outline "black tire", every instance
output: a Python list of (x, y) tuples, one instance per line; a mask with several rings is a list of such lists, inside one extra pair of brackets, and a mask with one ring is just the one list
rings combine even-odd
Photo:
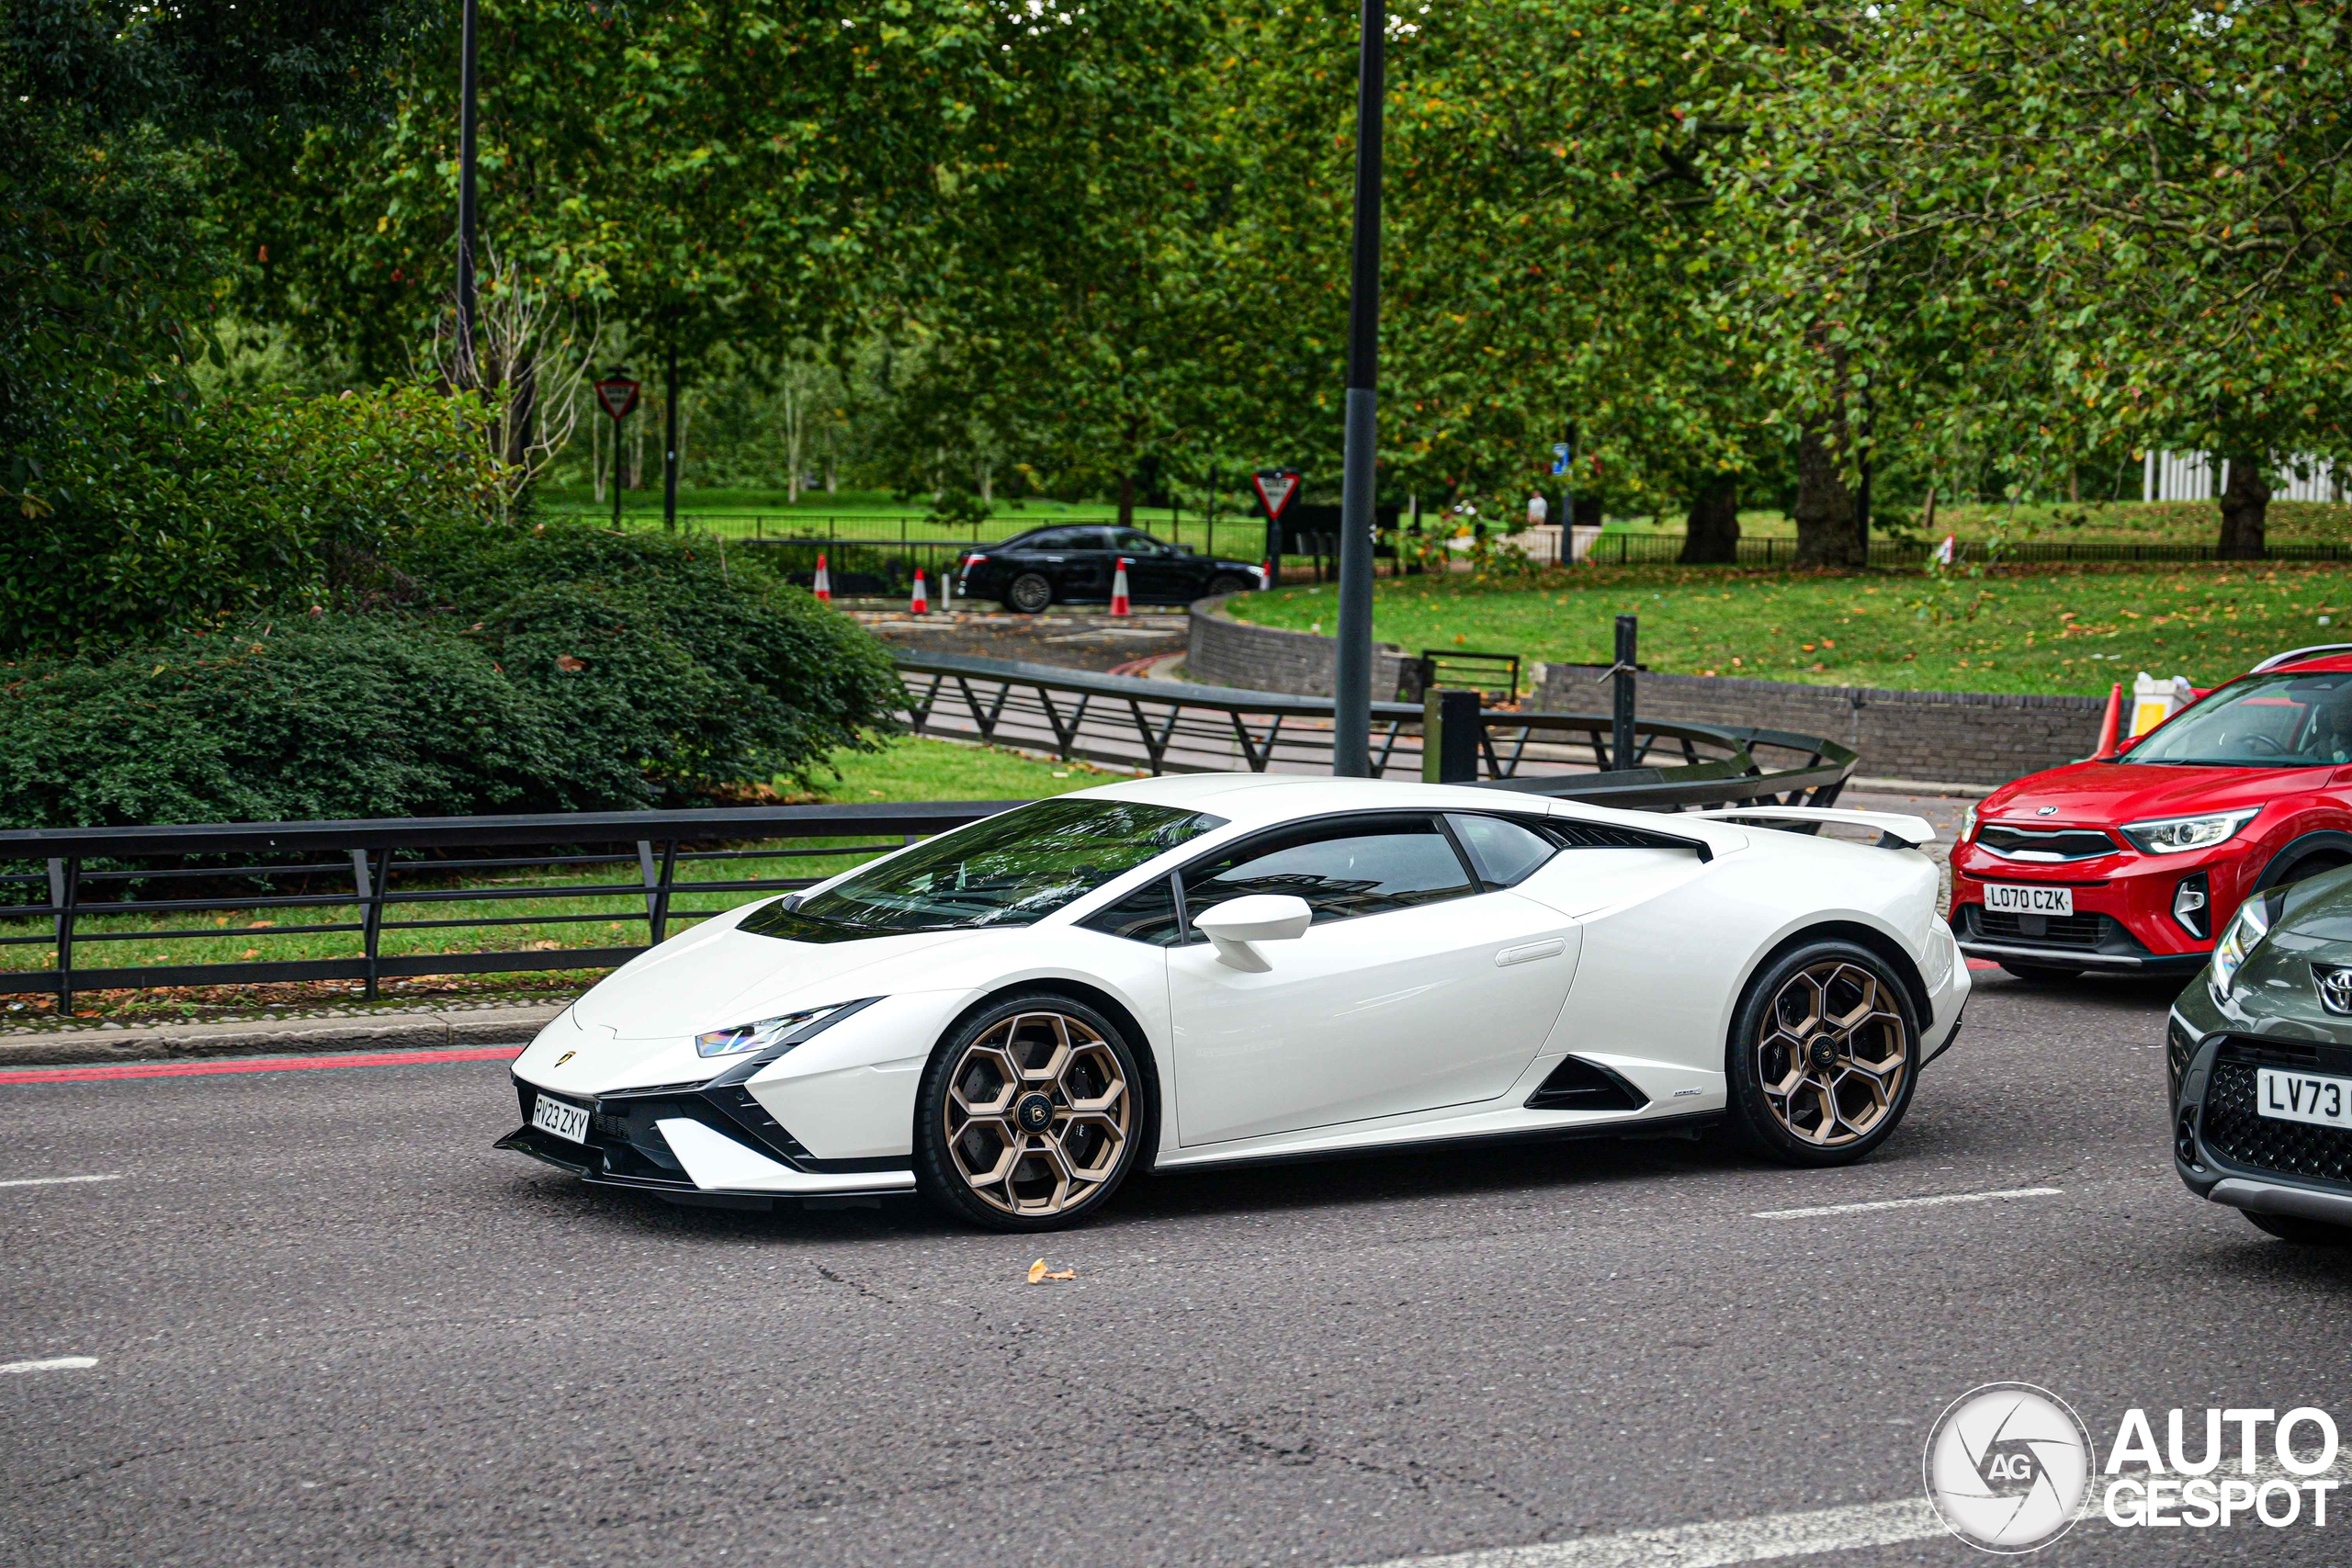
[(1845, 1165), (1866, 1157), (1890, 1136), (1910, 1104), (1919, 1065), (1919, 1030), (1911, 996), (1885, 961), (1855, 942), (1830, 939), (1800, 942), (1771, 960), (1752, 979), (1736, 1011), (1726, 1057), (1730, 1122), (1736, 1138), (1750, 1151), (1794, 1167), (1819, 1168)]
[(2301, 1217), (2242, 1211), (2246, 1220), (2257, 1229), (2273, 1237), (2297, 1245), (2318, 1247), (2342, 1247), (2352, 1244), (2352, 1228)]
[(1008, 584), (1001, 603), (1008, 611), (1026, 615), (1042, 614), (1055, 602), (1055, 592), (1051, 581), (1039, 572), (1023, 572)]
[(1246, 577), (1233, 573), (1220, 573), (1212, 580), (1206, 591), (1207, 596), (1223, 596), (1257, 590), (1258, 582), (1254, 577)]
[(1111, 1198), (1137, 1163), (1151, 1131), (1134, 1046), (1118, 1025), (1097, 1010), (1059, 993), (1024, 992), (1001, 998), (967, 1018), (935, 1050), (919, 1088), (913, 1138), (918, 1190), (954, 1218), (996, 1231), (1048, 1232), (1085, 1222)]
[(2083, 968), (2054, 964), (2042, 964), (2003, 960), (2000, 965), (2006, 972), (2018, 978), (2030, 981), (2059, 982), (2078, 978), (2084, 972)]

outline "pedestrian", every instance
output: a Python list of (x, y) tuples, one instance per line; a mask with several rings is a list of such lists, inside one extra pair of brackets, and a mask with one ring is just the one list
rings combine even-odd
[(1531, 493), (1526, 509), (1527, 525), (1531, 527), (1540, 527), (1546, 525), (1548, 518), (1548, 502), (1540, 491)]

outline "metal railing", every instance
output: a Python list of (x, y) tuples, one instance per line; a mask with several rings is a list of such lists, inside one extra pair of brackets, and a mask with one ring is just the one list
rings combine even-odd
[[(2210, 545), (2139, 543), (2109, 540), (2030, 540), (2004, 544), (1996, 558), (2007, 564), (2060, 564), (2076, 562), (2196, 563), (2219, 559), (2216, 547)], [(1684, 545), (1684, 535), (1606, 533), (1595, 540), (1586, 562), (1599, 566), (1676, 564)], [(1742, 537), (1736, 546), (1736, 565), (1794, 565), (1798, 542), (1790, 536)], [(1921, 567), (1941, 541), (1873, 539), (1869, 545), (1868, 564), (1884, 567)], [(2352, 561), (2352, 546), (2330, 543), (2293, 544), (2270, 545), (2263, 558), (2275, 561)], [(1957, 541), (1954, 553), (1961, 563), (1982, 562), (1989, 558), (1984, 541)]]
[[(521, 816), (0, 831), (0, 954), (47, 949), (51, 960), (38, 968), (0, 967), (0, 994), (55, 994), (61, 1012), (72, 1012), (76, 991), (304, 981), (353, 981), (370, 998), (390, 977), (615, 967), (684, 925), (744, 901), (715, 895), (763, 896), (808, 886), (823, 875), (793, 874), (797, 862), (865, 858), (1007, 808), (1018, 802), (984, 801), (910, 805), (819, 806)], [(347, 952), (296, 959), (88, 964), (85, 954), (118, 951), (321, 940)], [(544, 940), (526, 947), (432, 950), (446, 936), (467, 931), (519, 936), (588, 924), (643, 928), (645, 942), (572, 946)], [(238, 914), (312, 912), (325, 918), (230, 924)], [(613, 866), (636, 874), (599, 880)]]
[[(896, 660), (909, 693), (908, 717), (918, 734), (989, 742), (1149, 773), (1227, 771), (1330, 773), (1332, 747), (1331, 699), (1092, 673), (1033, 663), (901, 651)], [(1482, 710), (1479, 751), (1482, 781), (1522, 791), (1646, 809), (1764, 802), (1827, 804), (1860, 760), (1853, 750), (1828, 739), (1763, 728), (1639, 719), (1630, 756), (1611, 756), (1612, 715), (1534, 713), (1494, 706)], [(1374, 776), (1420, 778), (1422, 772), (1421, 705), (1395, 702), (1372, 704)]]

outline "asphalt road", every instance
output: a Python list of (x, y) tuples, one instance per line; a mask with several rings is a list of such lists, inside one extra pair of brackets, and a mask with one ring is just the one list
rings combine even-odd
[[(1154, 1179), (1129, 1189), (1102, 1224), (1044, 1241), (962, 1232), (914, 1206), (744, 1217), (593, 1191), (490, 1145), (515, 1119), (503, 1066), (466, 1063), (1, 1087), (0, 1182), (119, 1174), (115, 1180), (0, 1188), (0, 1362), (88, 1357), (95, 1364), (0, 1374), (0, 1561), (12, 1564), (1377, 1562), (1433, 1553), (1582, 1540), (1526, 1565), (1659, 1561), (1629, 1529), (1720, 1524), (1714, 1539), (1757, 1539), (1758, 1517), (1917, 1500), (1923, 1434), (1950, 1400), (1988, 1380), (2033, 1381), (2074, 1402), (2103, 1451), (2127, 1407), (2315, 1404), (2352, 1417), (2352, 1260), (2275, 1243), (2180, 1190), (2166, 1164), (2158, 992), (2112, 986), (2036, 990), (1993, 975), (1883, 1156), (1843, 1172), (1791, 1173), (1685, 1143), (1571, 1145)], [(2038, 1562), (2342, 1562), (2352, 1523), (2123, 1532), (2093, 1517)], [(1825, 1564), (1980, 1561), (1940, 1536), (1815, 1556)], [(2055, 1196), (1775, 1218), (1783, 1209), (2039, 1187)], [(1023, 1273), (1039, 1255), (1076, 1280), (1030, 1287)]]

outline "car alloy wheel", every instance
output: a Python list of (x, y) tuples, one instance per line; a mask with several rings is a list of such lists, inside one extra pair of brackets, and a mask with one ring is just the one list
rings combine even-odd
[(1048, 580), (1036, 572), (1024, 572), (1013, 580), (1007, 589), (1006, 604), (1015, 612), (1031, 615), (1042, 613), (1050, 606), (1054, 599), (1054, 591)]
[(1847, 942), (1822, 942), (1797, 948), (1759, 975), (1740, 1011), (1730, 1066), (1736, 1123), (1749, 1145), (1792, 1164), (1826, 1166), (1858, 1158), (1884, 1140), (1906, 1110), (1916, 1075), (1917, 1034), (1908, 995), (1877, 955)]
[(918, 1112), (928, 1123), (922, 1141), (927, 1187), (955, 1213), (1000, 1228), (1045, 1229), (1067, 1224), (1107, 1196), (1130, 1167), (1139, 1128), (1133, 1061), (1108, 1021), (1080, 1004), (1057, 997), (1032, 997), (999, 1007), (959, 1033), (934, 1061)]

